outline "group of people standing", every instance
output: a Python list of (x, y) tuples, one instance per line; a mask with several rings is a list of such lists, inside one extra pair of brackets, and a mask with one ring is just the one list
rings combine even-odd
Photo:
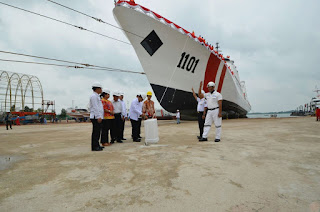
[[(91, 144), (92, 151), (102, 151), (104, 147), (109, 146), (115, 142), (121, 143), (125, 140), (124, 135), (125, 122), (128, 117), (126, 105), (124, 101), (124, 93), (120, 92), (113, 92), (113, 100), (109, 100), (111, 93), (109, 89), (102, 89), (102, 85), (97, 82), (92, 85), (93, 94), (90, 97), (90, 118), (93, 126)], [(151, 99), (153, 93), (149, 91), (146, 96), (144, 93), (138, 93), (135, 99), (132, 101), (129, 112), (129, 116), (132, 128), (132, 136), (133, 142), (140, 142), (141, 138), (140, 134), (141, 128), (141, 123), (142, 119), (154, 118), (156, 117), (155, 112), (154, 103)], [(147, 97), (149, 98), (145, 101), (143, 100)], [(111, 138), (109, 141), (109, 133)]]
[[(99, 82), (92, 84), (93, 93), (90, 97), (90, 118), (93, 126), (91, 144), (92, 151), (102, 151), (104, 147), (112, 145), (114, 142), (123, 143), (124, 137), (124, 128), (126, 119), (129, 118), (132, 126), (132, 135), (133, 142), (140, 142), (141, 138), (140, 134), (141, 130), (141, 119), (156, 118), (154, 103), (151, 99), (152, 95), (150, 91), (146, 94), (139, 92), (131, 104), (128, 117), (126, 105), (124, 101), (124, 93), (120, 92), (113, 92), (113, 100), (109, 100), (111, 93), (109, 89), (102, 89), (102, 85)], [(202, 81), (199, 87), (198, 97), (192, 88), (193, 95), (198, 103), (197, 107), (200, 135), (198, 136), (199, 142), (207, 141), (208, 134), (210, 130), (212, 123), (214, 123), (216, 130), (215, 142), (219, 142), (221, 135), (222, 113), (222, 96), (219, 92), (215, 91), (215, 82), (208, 82), (207, 87), (209, 92), (205, 93), (202, 89)], [(180, 113), (177, 109), (177, 123), (180, 124)], [(109, 141), (109, 133), (111, 138)], [(147, 97), (147, 100), (143, 100)]]

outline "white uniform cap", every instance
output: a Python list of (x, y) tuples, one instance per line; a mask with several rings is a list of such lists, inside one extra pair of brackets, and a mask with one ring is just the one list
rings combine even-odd
[(94, 87), (101, 88), (102, 88), (102, 87), (101, 83), (97, 82), (96, 82), (92, 84), (92, 89)]
[(179, 112), (179, 110), (176, 111)]
[(119, 97), (120, 96), (119, 92), (115, 92), (114, 91), (113, 96), (118, 96)]
[(207, 85), (207, 87), (214, 87), (215, 85), (215, 83), (211, 81), (211, 83), (210, 81)]
[(119, 92), (119, 93), (122, 97), (124, 94), (124, 92)]
[(111, 93), (110, 90), (109, 90), (105, 88), (105, 89), (102, 90), (103, 93), (110, 94)]

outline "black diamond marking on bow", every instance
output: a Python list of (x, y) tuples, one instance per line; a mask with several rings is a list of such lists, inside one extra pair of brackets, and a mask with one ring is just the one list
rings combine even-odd
[(159, 37), (154, 30), (141, 42), (141, 44), (149, 54), (151, 57), (163, 44)]

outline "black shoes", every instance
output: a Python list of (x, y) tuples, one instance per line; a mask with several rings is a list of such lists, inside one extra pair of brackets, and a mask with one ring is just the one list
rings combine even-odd
[[(197, 136), (199, 140), (199, 142), (208, 141), (207, 138), (203, 138), (199, 136)], [(220, 139), (215, 139), (215, 142), (220, 142)], [(199, 137), (200, 137), (200, 138), (199, 139)]]
[(116, 142), (118, 143), (122, 143), (124, 142), (120, 140), (118, 141)]
[(200, 142), (208, 141), (207, 138), (200, 138), (199, 141)]
[(120, 140), (128, 140), (124, 138), (123, 138)]
[(99, 147), (92, 149), (92, 151), (103, 151), (103, 148)]
[(203, 138), (201, 136), (197, 136), (198, 140), (199, 139)]
[(133, 142), (141, 142), (141, 139), (139, 138), (137, 139), (133, 139)]

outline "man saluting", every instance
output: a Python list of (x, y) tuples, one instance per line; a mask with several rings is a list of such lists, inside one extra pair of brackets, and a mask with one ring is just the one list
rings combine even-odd
[(207, 102), (207, 106), (205, 109), (207, 115), (206, 116), (204, 127), (204, 131), (202, 136), (203, 137), (199, 139), (200, 142), (207, 141), (208, 134), (210, 130), (213, 121), (216, 128), (216, 133), (215, 142), (220, 142), (221, 133), (222, 115), (222, 95), (218, 92), (214, 90), (215, 88), (215, 83), (210, 81), (207, 85), (209, 92), (205, 94), (205, 98)]

